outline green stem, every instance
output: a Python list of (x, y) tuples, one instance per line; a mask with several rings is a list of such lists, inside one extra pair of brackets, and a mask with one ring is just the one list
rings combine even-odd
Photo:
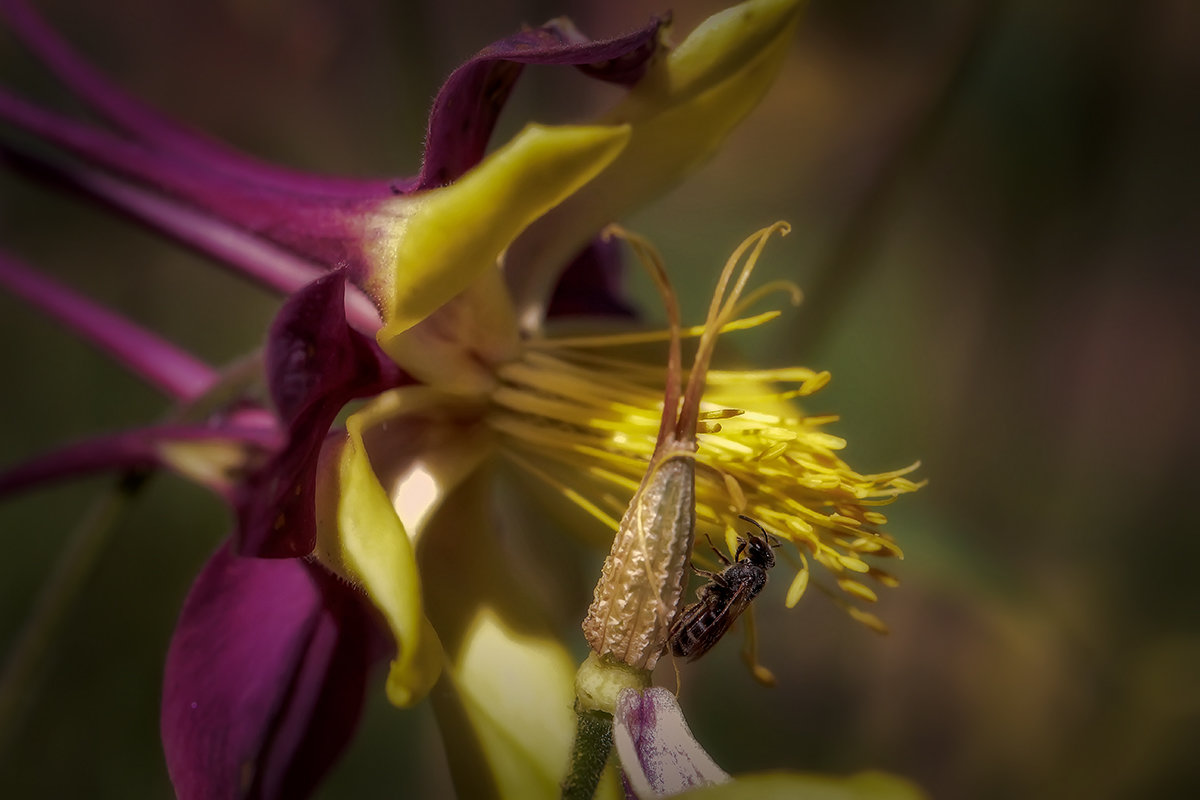
[(109, 540), (113, 525), (121, 512), (146, 483), (149, 473), (141, 471), (130, 471), (121, 476), (112, 487), (97, 498), (71, 533), (66, 546), (37, 597), (33, 608), (9, 656), (0, 679), (0, 757), (4, 756), (36, 694), (38, 684), (45, 673), (45, 662), (68, 611), (78, 596), (100, 554)]
[(570, 771), (563, 785), (562, 800), (589, 800), (593, 798), (613, 745), (611, 715), (596, 711), (577, 711), (577, 731), (572, 753)]

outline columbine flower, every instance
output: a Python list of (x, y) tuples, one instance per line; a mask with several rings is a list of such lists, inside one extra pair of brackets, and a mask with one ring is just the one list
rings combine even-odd
[[(182, 797), (246, 794), (263, 797), (303, 795), (319, 779), (354, 730), (369, 664), (390, 652), (387, 694), (398, 706), (412, 704), (444, 677), (435, 699), (456, 780), (482, 780), (502, 796), (540, 797), (556, 792), (569, 745), (571, 664), (564, 650), (531, 618), (514, 576), (501, 569), (489, 508), (488, 470), (498, 454), (607, 521), (625, 502), (653, 447), (661, 369), (615, 361), (596, 347), (618, 340), (557, 340), (540, 335), (542, 321), (568, 309), (607, 313), (623, 307), (612, 291), (611, 250), (592, 240), (601, 228), (674, 182), (711, 153), (771, 84), (798, 14), (793, 0), (754, 0), (711, 19), (669, 55), (662, 53), (659, 22), (618, 40), (589, 42), (561, 20), (493, 44), (454, 73), (434, 101), (421, 174), (409, 180), (360, 181), (319, 178), (263, 165), (181, 129), (102, 81), (19, 0), (3, 0), (0, 11), (18, 37), (112, 129), (77, 124), (0, 90), (0, 119), (61, 151), (53, 163), (6, 146), (6, 159), (16, 167), (99, 199), (270, 287), (290, 295), (272, 326), (261, 362), (270, 403), (253, 399), (242, 368), (218, 371), (6, 258), (0, 261), (0, 282), (111, 352), (177, 402), (175, 420), (77, 445), (0, 476), (3, 490), (102, 468), (170, 467), (220, 492), (237, 510), (234, 537), (207, 564), (186, 601), (167, 661), (161, 721), (171, 779)], [(894, 478), (860, 479), (831, 455), (835, 440), (810, 437), (795, 451), (764, 415), (743, 415), (750, 425), (698, 461), (706, 477), (696, 513), (709, 522), (722, 520), (721, 498), (735, 497), (734, 507), (779, 504), (818, 561), (855, 570), (868, 547), (842, 535), (872, 518), (855, 518), (856, 501), (904, 489)], [(525, 63), (565, 64), (630, 88), (624, 100), (594, 124), (573, 127), (530, 126), (487, 157), (484, 150), (507, 95)], [(816, 501), (770, 478), (804, 474)], [(465, 722), (473, 747), (455, 748), (456, 720)], [(336, 425), (348, 402), (368, 401)]]

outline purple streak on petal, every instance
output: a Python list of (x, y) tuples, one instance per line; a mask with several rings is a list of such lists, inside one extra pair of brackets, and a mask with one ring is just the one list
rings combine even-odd
[[(247, 447), (247, 460), (253, 460), (256, 454), (268, 452), (279, 446), (279, 436), (276, 429), (238, 425), (179, 425), (155, 426), (131, 430), (81, 441), (22, 463), (0, 474), (0, 495), (14, 492), (45, 483), (64, 480), (102, 471), (125, 470), (147, 470), (170, 465), (164, 463), (161, 448), (168, 443), (218, 441), (239, 443)], [(228, 487), (216, 485), (209, 487), (219, 492), (227, 491)]]
[(629, 318), (637, 317), (637, 313), (625, 298), (621, 287), (623, 267), (620, 244), (612, 239), (597, 237), (573, 261), (559, 278), (546, 312), (548, 318), (567, 316), (599, 316)]
[(644, 72), (648, 60), (656, 50), (661, 22), (656, 19), (639, 31), (614, 39), (593, 42), (583, 37), (565, 20), (555, 21), (539, 28), (525, 30), (488, 46), (451, 74), (435, 99), (427, 132), (425, 157), (418, 185), (422, 189), (434, 188), (452, 182), (481, 160), (499, 114), (525, 64), (576, 65), (594, 78), (628, 84), (635, 83)]
[(381, 197), (405, 191), (409, 184), (404, 181), (368, 180), (317, 176), (276, 166), (250, 157), (202, 134), (177, 124), (108, 81), (79, 55), (22, 0), (0, 0), (0, 18), (6, 20), (13, 33), (42, 63), (84, 102), (109, 122), (130, 136), (159, 151), (190, 160), (211, 169), (277, 189), (358, 197), (371, 195)]
[(315, 544), (315, 486), (318, 455), (335, 419), (347, 402), (397, 385), (406, 378), (389, 358), (368, 338), (349, 327), (344, 316), (344, 277), (336, 273), (325, 276), (293, 295), (282, 308), (271, 328), (266, 348), (266, 372), (271, 396), (288, 430), (286, 445), (271, 461), (242, 484), (239, 502), (239, 552), (262, 557), (293, 557), (310, 554)]
[(640, 798), (671, 796), (693, 787), (728, 781), (730, 777), (713, 760), (694, 738), (675, 697), (670, 691), (657, 687), (651, 687), (642, 692), (632, 689), (624, 689), (619, 693), (614, 720), (614, 743), (629, 785)]
[(216, 371), (184, 351), (124, 318), (21, 264), (7, 255), (0, 253), (0, 285), (64, 325), (172, 398), (185, 402), (198, 397), (213, 385), (218, 377)]
[(164, 678), (161, 729), (168, 770), (179, 800), (207, 800), (211, 798), (251, 798), (267, 800), (307, 797), (352, 736), (361, 711), (372, 646), (371, 621), (352, 590), (324, 573), (320, 567), (298, 560), (269, 560), (238, 557), (224, 545), (203, 569), (187, 598), (168, 652)]
[[(628, 688), (620, 693), (614, 719), (614, 725), (624, 729), (632, 740), (636, 753), (641, 773), (652, 783), (653, 766), (651, 760), (656, 717), (654, 704), (648, 695)], [(631, 764), (625, 764), (626, 772), (634, 766)]]
[[(100, 200), (157, 233), (165, 234), (270, 289), (284, 293), (294, 292), (324, 274), (323, 268), (256, 236), (200, 211), (193, 209), (87, 167), (62, 167), (0, 145), (0, 159), (40, 181), (52, 183)], [(346, 315), (354, 329), (372, 335), (380, 326), (379, 313), (369, 298), (355, 286), (346, 293)]]

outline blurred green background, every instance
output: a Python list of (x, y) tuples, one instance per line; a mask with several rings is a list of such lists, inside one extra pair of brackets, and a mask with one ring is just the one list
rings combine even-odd
[[(757, 605), (763, 660), (780, 678), (776, 689), (757, 687), (738, 661), (736, 638), (685, 671), (682, 701), (699, 738), (731, 773), (777, 767), (840, 773), (878, 767), (914, 778), (936, 798), (1166, 798), (1200, 796), (1200, 579), (1200, 527), (1196, 507), (1200, 342), (1195, 321), (1200, 280), (1200, 6), (1189, 0), (1089, 3), (814, 0), (777, 86), (716, 159), (680, 188), (626, 222), (659, 244), (695, 320), (721, 262), (743, 236), (779, 217), (793, 222), (794, 235), (768, 249), (762, 277), (789, 277), (807, 291), (802, 308), (736, 342), (754, 360), (832, 370), (834, 380), (806, 409), (843, 415), (833, 430), (851, 442), (846, 459), (860, 471), (883, 471), (921, 459), (928, 487), (889, 508), (890, 529), (906, 551), (900, 588), (883, 593), (877, 612), (893, 630), (886, 638), (869, 633), (816, 593), (786, 612), (778, 577)], [(307, 169), (350, 174), (407, 174), (416, 171), (427, 108), (442, 79), (460, 60), (519, 26), (566, 13), (595, 38), (625, 32), (666, 7), (648, 0), (496, 3), (241, 0), (79, 5), (59, 0), (37, 4), (104, 71), (163, 110), (255, 153)], [(118, 519), (0, 756), (0, 794), (6, 797), (169, 797), (158, 741), (157, 706), (164, 649), (188, 583), (230, 524), (223, 507), (200, 490), (163, 475)], [(259, 343), (277, 300), (195, 257), (103, 212), (0, 173), (0, 245), (218, 364), (243, 354)], [(73, 438), (148, 422), (166, 411), (164, 402), (121, 370), (6, 295), (0, 295), (0, 464), (6, 465)], [(0, 654), (10, 650), (71, 531), (109, 482), (100, 478), (31, 493), (0, 504)], [(430, 710), (400, 713), (387, 706), (378, 680), (361, 734), (319, 797), (442, 797), (449, 788)], [(558, 123), (596, 113), (616, 95), (571, 77), (531, 67), (506, 114), (503, 134), (531, 118)], [(58, 108), (74, 107), (1, 30), (0, 67), (5, 83)], [(692, 1), (675, 8), (676, 40), (719, 5)], [(633, 276), (652, 318), (657, 305), (640, 276)]]

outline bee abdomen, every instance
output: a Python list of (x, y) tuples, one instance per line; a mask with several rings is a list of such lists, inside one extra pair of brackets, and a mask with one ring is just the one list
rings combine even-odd
[[(703, 645), (709, 633), (717, 622), (722, 612), (722, 608), (709, 606), (699, 615), (690, 619), (676, 630), (671, 638), (671, 650), (677, 657), (687, 657)], [(685, 611), (685, 618), (689, 616)]]

